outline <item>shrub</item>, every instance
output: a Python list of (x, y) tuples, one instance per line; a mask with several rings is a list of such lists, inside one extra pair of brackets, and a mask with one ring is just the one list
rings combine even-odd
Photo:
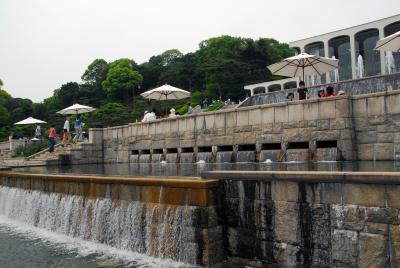
[(47, 145), (49, 145), (47, 140), (40, 140), (42, 141), (38, 141), (26, 144), (26, 145), (19, 146), (15, 149), (14, 150), (13, 155), (14, 153), (14, 157), (23, 156), (25, 157), (30, 156), (34, 154), (43, 150), (49, 146)]

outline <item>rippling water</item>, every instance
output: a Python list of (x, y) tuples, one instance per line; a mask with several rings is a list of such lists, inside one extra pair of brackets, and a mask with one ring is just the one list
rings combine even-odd
[(92, 174), (101, 175), (124, 176), (200, 176), (203, 171), (228, 170), (265, 171), (357, 171), (394, 172), (400, 172), (400, 163), (391, 161), (381, 161), (377, 162), (371, 161), (361, 161), (357, 162), (288, 162), (284, 163), (280, 162), (266, 163), (231, 163), (209, 164), (138, 164), (130, 163), (118, 164), (80, 165), (61, 167), (55, 166), (43, 167), (21, 168), (15, 169), (15, 171), (49, 174), (54, 173)]

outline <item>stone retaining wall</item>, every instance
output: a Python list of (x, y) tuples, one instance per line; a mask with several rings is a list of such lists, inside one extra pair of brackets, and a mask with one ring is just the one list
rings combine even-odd
[[(400, 90), (377, 93), (355, 96), (345, 96), (248, 107), (179, 117), (178, 119), (163, 119), (147, 123), (138, 123), (109, 128), (90, 130), (91, 143), (85, 145), (84, 149), (72, 156), (72, 163), (82, 163), (152, 162), (166, 161), (171, 162), (197, 161), (201, 159), (210, 159), (210, 161), (219, 161), (218, 152), (227, 146), (231, 146), (232, 155), (229, 161), (236, 161), (242, 157), (237, 155), (241, 147), (253, 146), (251, 158), (257, 161), (264, 161), (266, 157), (271, 157), (275, 160), (285, 161), (290, 160), (394, 160), (400, 148), (400, 138), (398, 134), (400, 129)], [(337, 154), (329, 148), (323, 148), (335, 154), (328, 159), (317, 159), (321, 156), (327, 155), (327, 152), (317, 150), (320, 142), (336, 142)], [(305, 143), (307, 148), (291, 148), (293, 143)], [(265, 150), (264, 146), (272, 145), (279, 145), (277, 149)], [(201, 151), (203, 147), (209, 147), (206, 152)]]
[(400, 202), (400, 176), (395, 173), (380, 174), (376, 173), (282, 172), (249, 172), (209, 172), (204, 174), (204, 178), (218, 178), (223, 181), (221, 186), (222, 214), (227, 258), (232, 262), (253, 267), (400, 267), (400, 220), (399, 216)]

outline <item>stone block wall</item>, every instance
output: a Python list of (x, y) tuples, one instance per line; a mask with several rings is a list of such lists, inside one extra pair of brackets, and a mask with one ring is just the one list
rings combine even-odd
[[(72, 163), (111, 163), (140, 161), (142, 154), (147, 162), (163, 159), (170, 161), (197, 161), (204, 158), (197, 156), (200, 147), (213, 147), (208, 158), (216, 161), (218, 152), (225, 146), (232, 146), (232, 159), (236, 160), (239, 146), (252, 145), (255, 149), (250, 161), (263, 159), (266, 154), (281, 161), (294, 160), (394, 160), (400, 149), (400, 107), (400, 90), (395, 91), (352, 96), (345, 96), (256, 106), (183, 116), (176, 119), (162, 119), (146, 123), (138, 123), (109, 128), (90, 130), (94, 137), (73, 159)], [(334, 142), (337, 149), (337, 155), (328, 155), (332, 148), (321, 148), (317, 146), (322, 142)], [(287, 149), (309, 149), (307, 154), (288, 154)], [(278, 144), (279, 148), (268, 151), (262, 148), (266, 144)], [(180, 157), (189, 148), (194, 157)], [(297, 148), (295, 143), (303, 143), (307, 148)], [(177, 155), (170, 157), (166, 156), (172, 152)], [(157, 155), (157, 159), (151, 159), (152, 154)], [(323, 151), (316, 149), (327, 149), (327, 153)], [(320, 159), (326, 156), (330, 159)]]
[(222, 214), (227, 258), (230, 262), (253, 267), (400, 267), (400, 261), (400, 209), (400, 176), (396, 174), (319, 173), (315, 172), (206, 172), (203, 177), (221, 179)]
[(395, 92), (390, 92), (385, 94), (379, 93), (367, 96), (357, 96), (353, 98), (353, 114), (354, 126), (357, 143), (358, 160), (391, 160), (395, 159), (395, 154), (400, 151), (400, 137), (399, 133), (400, 129), (400, 95)]

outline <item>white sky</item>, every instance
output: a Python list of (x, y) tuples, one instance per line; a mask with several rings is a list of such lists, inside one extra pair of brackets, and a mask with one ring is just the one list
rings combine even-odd
[(287, 0), (279, 1), (257, 0), (148, 0), (139, 1), (128, 0), (0, 0), (0, 77), (5, 84), (4, 88), (15, 97), (31, 98), (35, 101), (40, 101), (52, 94), (53, 90), (70, 81), (80, 81), (80, 77), (88, 65), (96, 58), (102, 58), (108, 61), (123, 57), (131, 58), (140, 63), (148, 60), (150, 56), (159, 54), (168, 49), (176, 48), (185, 53), (196, 50), (200, 41), (223, 34), (253, 38), (268, 37), (287, 42), (353, 26), (400, 13), (400, 6), (398, 0), (323, 0), (317, 1), (305, 0), (301, 1)]

